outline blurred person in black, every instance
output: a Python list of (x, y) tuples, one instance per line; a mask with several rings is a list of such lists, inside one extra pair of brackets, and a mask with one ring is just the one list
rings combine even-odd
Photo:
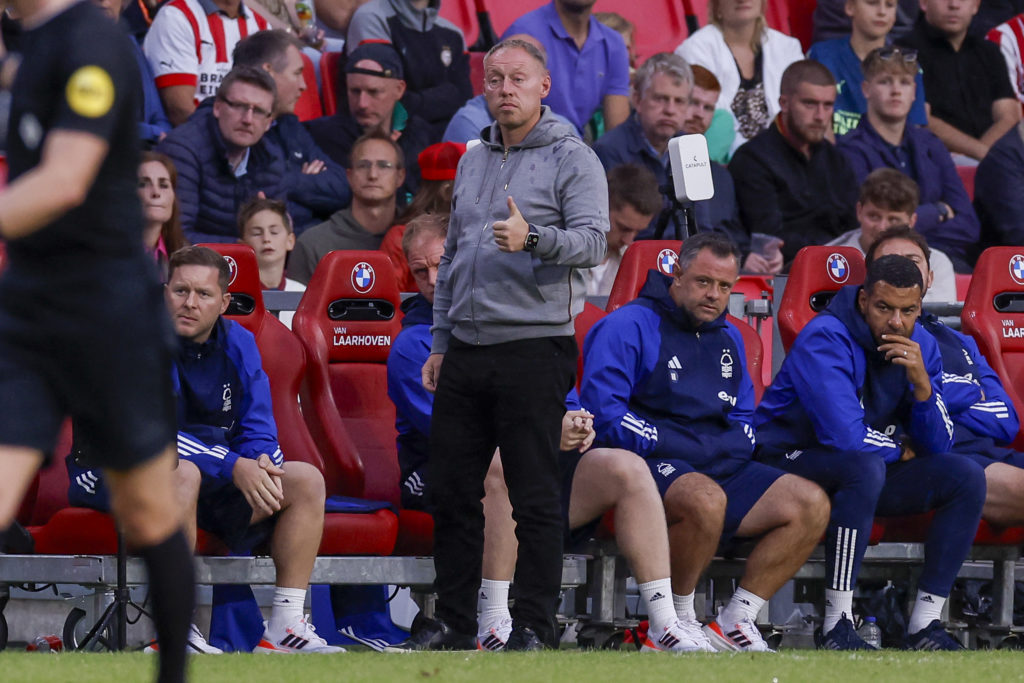
[(170, 375), (173, 335), (152, 261), (143, 252), (141, 210), (136, 190), (139, 157), (137, 84), (140, 78), (128, 36), (90, 3), (67, 0), (12, 0), (9, 4), (21, 18), (24, 32), (18, 54), (6, 56), (4, 72), (17, 71), (13, 86), (7, 151), (11, 182), (0, 196), (0, 236), (7, 242), (8, 265), (0, 279), (0, 479), (0, 528), (7, 529), (35, 472), (49, 458), (65, 414), (74, 418), (76, 441), (106, 473), (113, 508), (128, 544), (142, 557), (148, 570), (154, 618), (161, 645), (158, 681), (181, 681), (185, 674), (185, 641), (193, 604), (193, 568), (172, 486), (175, 463), (175, 417)]

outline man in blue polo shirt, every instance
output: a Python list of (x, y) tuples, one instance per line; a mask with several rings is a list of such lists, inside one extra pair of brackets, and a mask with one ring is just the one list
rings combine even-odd
[(626, 120), (629, 114), (629, 57), (621, 36), (592, 17), (592, 8), (597, 0), (555, 0), (550, 4), (519, 17), (505, 32), (503, 39), (522, 32), (534, 36), (542, 43), (547, 53), (552, 88), (543, 102), (556, 113), (566, 116), (581, 133), (596, 110), (602, 110), (606, 130), (611, 130)]

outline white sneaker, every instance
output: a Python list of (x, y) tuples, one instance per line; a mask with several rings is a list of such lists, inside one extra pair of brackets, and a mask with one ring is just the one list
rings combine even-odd
[(512, 621), (511, 617), (504, 617), (489, 627), (480, 631), (477, 637), (477, 648), (480, 650), (485, 650), (497, 652), (503, 650), (512, 630)]
[(675, 653), (696, 652), (715, 652), (714, 648), (697, 620), (685, 621), (677, 619), (658, 635), (649, 629), (642, 641), (641, 652), (671, 652)]
[(325, 640), (317, 635), (314, 626), (307, 621), (307, 617), (303, 616), (289, 627), (285, 629), (283, 634), (270, 634), (266, 621), (263, 636), (253, 651), (258, 653), (279, 654), (327, 654), (345, 652), (345, 648), (328, 645)]
[[(187, 643), (187, 652), (193, 653), (212, 654), (223, 654), (223, 650), (209, 644), (198, 628), (195, 624), (190, 624)], [(145, 647), (143, 651), (147, 653), (155, 653), (159, 652), (159, 644), (154, 640)]]
[(722, 625), (716, 619), (703, 628), (713, 648), (720, 651), (773, 652), (767, 645), (755, 623), (750, 619), (744, 619), (728, 627)]

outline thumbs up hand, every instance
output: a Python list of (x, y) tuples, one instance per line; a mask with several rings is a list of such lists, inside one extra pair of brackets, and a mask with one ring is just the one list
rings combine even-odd
[(529, 230), (529, 226), (523, 217), (511, 196), (508, 196), (507, 202), (510, 213), (508, 219), (494, 222), (492, 227), (495, 241), (500, 251), (507, 252), (516, 252), (523, 249)]

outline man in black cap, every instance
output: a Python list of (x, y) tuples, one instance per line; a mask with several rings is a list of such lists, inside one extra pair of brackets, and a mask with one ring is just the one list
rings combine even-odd
[(419, 179), (419, 169), (415, 162), (420, 152), (433, 142), (430, 125), (413, 112), (408, 112), (400, 102), (406, 88), (401, 58), (391, 45), (379, 43), (367, 43), (353, 51), (347, 61), (345, 84), (348, 100), (348, 111), (342, 111), (305, 123), (318, 146), (332, 159), (347, 168), (352, 147), (356, 139), (366, 134), (381, 132), (388, 135), (399, 144), (408, 163), (405, 182), (398, 194), (400, 207), (417, 190)]

